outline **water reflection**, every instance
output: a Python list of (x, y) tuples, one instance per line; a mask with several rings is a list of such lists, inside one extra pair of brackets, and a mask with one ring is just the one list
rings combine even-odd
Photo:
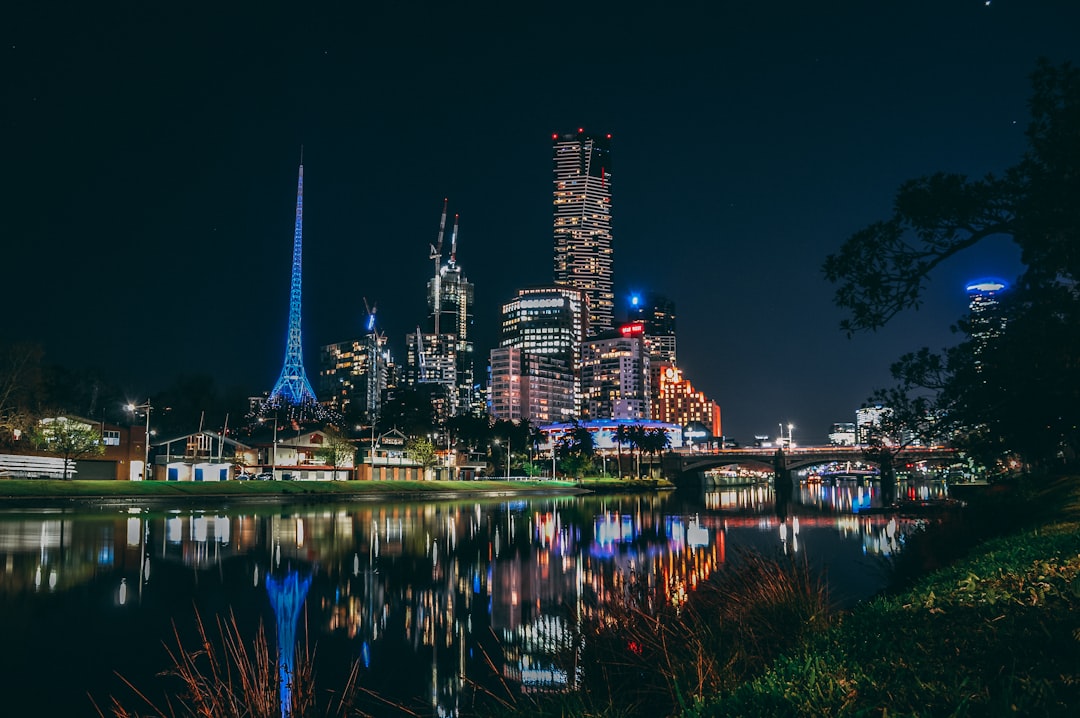
[[(0, 630), (31, 624), (45, 642), (30, 649), (72, 677), (72, 685), (55, 691), (33, 661), (4, 656), (0, 672), (55, 705), (39, 706), (45, 713), (85, 713), (87, 691), (99, 698), (124, 692), (110, 673), (115, 668), (141, 688), (155, 685), (153, 675), (167, 667), (161, 642), (171, 637), (171, 621), (184, 625), (193, 605), (202, 612), (233, 610), (242, 626), (275, 621), (283, 685), (292, 671), (292, 648), (300, 625), (319, 641), (319, 675), (333, 685), (355, 660), (362, 666), (361, 684), (391, 702), (430, 715), (458, 715), (469, 686), (507, 683), (522, 692), (565, 689), (576, 684), (575, 666), (553, 660), (554, 654), (573, 654), (576, 631), (584, 619), (602, 620), (631, 590), (653, 602), (680, 603), (728, 562), (734, 548), (806, 554), (813, 565), (828, 565), (832, 593), (838, 602), (850, 603), (880, 590), (886, 578), (876, 557), (899, 551), (915, 520), (896, 514), (863, 511), (877, 500), (874, 486), (807, 486), (798, 488), (783, 512), (768, 486), (727, 487), (691, 500), (671, 495), (548, 498), (525, 501), (269, 507), (235, 511), (186, 510), (109, 514), (69, 512), (0, 513)], [(95, 627), (105, 625), (126, 639), (119, 646), (105, 645)], [(86, 674), (91, 663), (101, 663), (105, 675)], [(62, 629), (49, 622), (67, 613)]]

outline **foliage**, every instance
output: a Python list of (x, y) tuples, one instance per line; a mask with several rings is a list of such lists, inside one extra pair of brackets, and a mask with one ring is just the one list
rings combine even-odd
[(342, 431), (333, 425), (328, 425), (323, 431), (326, 437), (325, 443), (314, 454), (321, 460), (334, 469), (334, 474), (336, 479), (336, 470), (338, 466), (344, 465), (355, 459), (356, 447)]
[[(608, 594), (605, 605), (585, 619), (578, 641), (552, 657), (580, 681), (574, 704), (563, 715), (673, 715), (692, 702), (760, 674), (784, 650), (796, 647), (805, 636), (824, 630), (829, 624), (828, 600), (820, 581), (812, 575), (805, 563), (786, 556), (768, 557), (747, 552), (736, 557), (718, 573), (692, 591), (683, 592), (677, 583), (662, 587), (674, 597), (670, 605), (660, 589), (632, 571), (619, 590)], [(567, 704), (564, 698), (536, 698), (518, 708), (518, 715), (558, 715), (550, 706)]]
[[(281, 683), (277, 658), (272, 652), (261, 623), (250, 647), (245, 641), (233, 615), (228, 621), (218, 618), (216, 635), (211, 636), (200, 616), (196, 615), (198, 642), (196, 648), (184, 647), (174, 626), (175, 646), (166, 648), (172, 667), (163, 675), (177, 680), (179, 685), (173, 696), (165, 699), (165, 710), (159, 707), (146, 695), (149, 691), (123, 681), (149, 709), (151, 715), (174, 718), (193, 718), (207, 716), (218, 718), (278, 718), (286, 713), (293, 718), (348, 715), (357, 690), (358, 662), (354, 664), (343, 689), (335, 693), (317, 691), (313, 667), (314, 651), (305, 642), (299, 645), (290, 679), (288, 704), (283, 706), (279, 698)], [(135, 718), (141, 714), (128, 708), (115, 697), (111, 697), (109, 712), (114, 718)], [(102, 718), (107, 715), (95, 704), (97, 715)]]
[(1011, 291), (1001, 295), (1002, 330), (985, 334), (974, 331), (971, 317), (957, 327), (969, 335), (961, 345), (936, 356), (925, 350), (904, 356), (892, 369), (898, 385), (889, 402), (913, 420), (912, 428), (932, 417), (953, 432), (955, 443), (986, 460), (1016, 453), (1033, 466), (1066, 468), (1076, 462), (1080, 441), (1080, 278), (1080, 207), (1080, 121), (1080, 71), (1067, 64), (1056, 67), (1041, 60), (1034, 74), (1027, 153), (1000, 176), (973, 180), (960, 175), (940, 173), (906, 182), (897, 191), (891, 217), (856, 232), (823, 264), (825, 278), (837, 285), (834, 302), (849, 314), (840, 327), (849, 334), (879, 329), (901, 311), (918, 307), (931, 272), (944, 261), (993, 235), (1009, 236), (1021, 249), (1025, 270)]
[[(894, 596), (884, 596), (855, 609), (833, 629), (778, 660), (763, 677), (699, 703), (683, 715), (696, 718), (710, 716), (883, 715), (882, 708), (895, 715), (1070, 715), (1080, 698), (1080, 535), (1075, 519), (1077, 508), (1076, 481), (1071, 481), (1071, 498), (1063, 498), (1060, 492), (1032, 495), (1032, 501), (1057, 500), (1056, 507), (1072, 506), (1068, 522), (1046, 524), (982, 544), (970, 557), (924, 578), (910, 590)], [(1028, 513), (1016, 495), (1008, 492), (999, 499), (1015, 515)]]
[(100, 431), (97, 427), (63, 417), (42, 420), (31, 430), (30, 439), (34, 446), (46, 452), (61, 456), (65, 461), (64, 479), (70, 479), (69, 463), (81, 457), (105, 454), (105, 449)]
[(423, 466), (426, 475), (428, 471), (438, 465), (438, 458), (434, 444), (425, 436), (410, 437), (406, 442), (405, 451), (409, 458)]
[(555, 449), (559, 462), (559, 467), (566, 475), (575, 476), (582, 476), (590, 471), (594, 464), (596, 452), (593, 435), (588, 429), (575, 420), (572, 424), (570, 430), (564, 434), (557, 440)]
[(41, 393), (41, 362), (43, 351), (40, 346), (28, 343), (13, 343), (0, 345), (0, 444), (11, 444), (19, 433), (29, 431), (34, 423), (38, 408), (36, 399)]

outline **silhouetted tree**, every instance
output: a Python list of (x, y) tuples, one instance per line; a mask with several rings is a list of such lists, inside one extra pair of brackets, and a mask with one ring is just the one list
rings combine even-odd
[(15, 441), (16, 435), (31, 430), (38, 415), (39, 406), (38, 399), (42, 392), (41, 362), (44, 352), (40, 346), (32, 343), (18, 342), (0, 344), (0, 445), (9, 445)]
[(960, 346), (935, 356), (925, 350), (904, 356), (892, 369), (898, 385), (893, 401), (909, 401), (952, 428), (954, 439), (963, 449), (986, 456), (1020, 452), (1030, 464), (1061, 467), (1074, 462), (1080, 442), (1080, 255), (1080, 88), (1080, 72), (1069, 64), (1053, 66), (1041, 60), (1032, 78), (1031, 122), (1027, 131), (1028, 149), (1020, 161), (1001, 175), (972, 180), (962, 175), (941, 173), (903, 183), (896, 194), (892, 216), (858, 231), (823, 263), (825, 278), (837, 285), (834, 302), (849, 313), (840, 326), (848, 334), (879, 329), (900, 311), (918, 307), (929, 275), (940, 263), (991, 236), (1007, 235), (1020, 247), (1025, 268), (1012, 289), (999, 299), (1008, 323), (992, 336), (970, 336)]

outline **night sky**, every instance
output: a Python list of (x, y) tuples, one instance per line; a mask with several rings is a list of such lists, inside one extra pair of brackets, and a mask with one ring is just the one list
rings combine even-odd
[(305, 175), (303, 328), (309, 378), (316, 383), (318, 346), (361, 336), (366, 296), (402, 362), (405, 335), (426, 319), (424, 293), (444, 196), (461, 219), (458, 260), (477, 292), (478, 373), (496, 336), (499, 306), (523, 286), (552, 281), (551, 134), (578, 129), (613, 134), (613, 213), (617, 301), (650, 289), (673, 298), (678, 308), (679, 363), (695, 385), (721, 404), (725, 433), (743, 441), (793, 422), (796, 442), (823, 442), (833, 421), (849, 421), (873, 389), (888, 384), (888, 365), (905, 351), (956, 342), (949, 328), (965, 309), (964, 281), (986, 275), (1014, 278), (1019, 254), (1005, 241), (957, 257), (934, 275), (925, 305), (875, 334), (846, 339), (820, 264), (854, 231), (889, 212), (894, 191), (903, 180), (940, 170), (982, 175), (1015, 164), (1023, 151), (1031, 73), (1039, 56), (1080, 62), (1080, 3), (1070, 0), (891, 0), (706, 3), (555, 3), (452, 7), (455, 3), (318, 3), (237, 3), (78, 3), (26, 3), (3, 14), (4, 314), (0, 338), (40, 341), (52, 363), (100, 368), (134, 395), (165, 388), (178, 374), (204, 373), (254, 394), (271, 389), (283, 365), (297, 168), (303, 144)]

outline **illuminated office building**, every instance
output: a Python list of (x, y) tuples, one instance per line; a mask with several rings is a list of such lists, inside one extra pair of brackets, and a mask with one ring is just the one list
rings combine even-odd
[(710, 434), (707, 439), (722, 437), (720, 406), (711, 400), (702, 392), (695, 389), (689, 380), (684, 377), (683, 372), (671, 363), (659, 362), (651, 365), (650, 372), (651, 404), (652, 419), (658, 421), (686, 427), (692, 424), (704, 426)]
[(661, 295), (649, 292), (645, 297), (632, 296), (629, 316), (630, 322), (641, 322), (652, 363), (661, 363), (676, 364), (676, 319), (674, 302)]
[(590, 135), (579, 129), (576, 133), (553, 134), (553, 166), (554, 280), (557, 285), (571, 287), (584, 291), (588, 299), (591, 336), (612, 330), (614, 315), (613, 270), (613, 248), (611, 214), (611, 135)]
[(982, 370), (980, 356), (986, 349), (988, 343), (1001, 336), (1006, 327), (1007, 319), (1001, 309), (999, 298), (1008, 288), (1007, 282), (997, 279), (982, 279), (968, 284), (966, 288), (969, 298), (969, 331), (974, 344), (975, 363), (977, 372)]
[(581, 381), (584, 416), (589, 419), (650, 419), (649, 359), (643, 335), (631, 333), (614, 333), (589, 340), (582, 346)]
[[(525, 356), (523, 368), (533, 368), (551, 379), (553, 387), (561, 386), (560, 382), (567, 380), (571, 381), (573, 396), (573, 417), (581, 414), (581, 392), (579, 371), (582, 348), (588, 330), (589, 320), (584, 292), (570, 287), (548, 286), (520, 289), (516, 297), (502, 306), (499, 348), (518, 348)], [(491, 381), (493, 390), (497, 383), (506, 381), (493, 364)], [(555, 411), (563, 413), (561, 406)]]

